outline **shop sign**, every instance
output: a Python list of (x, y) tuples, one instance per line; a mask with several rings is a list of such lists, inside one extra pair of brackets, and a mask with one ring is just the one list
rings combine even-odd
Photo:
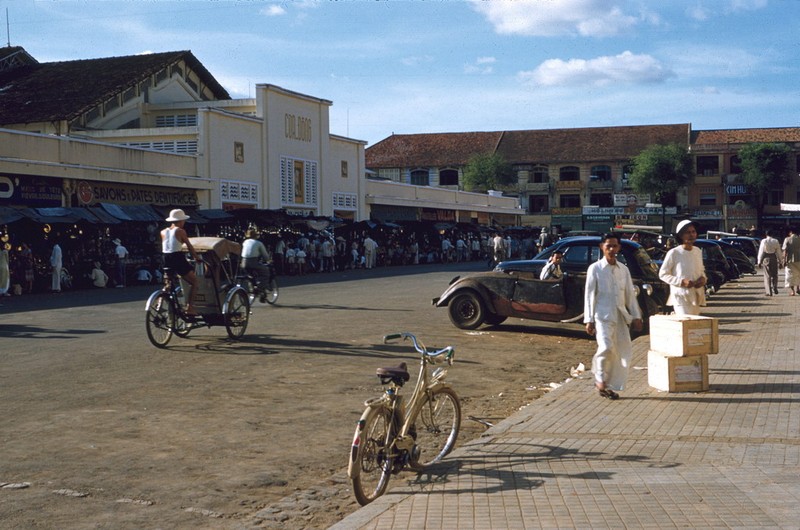
[(79, 204), (86, 205), (100, 203), (143, 205), (147, 204), (161, 206), (194, 206), (198, 204), (197, 194), (195, 190), (152, 186), (144, 186), (114, 183), (79, 181), (76, 188)]
[(62, 179), (56, 178), (1, 174), (0, 179), (0, 204), (4, 204), (31, 207), (62, 207)]
[(652, 203), (650, 194), (618, 193), (620, 194), (613, 194), (614, 206), (625, 207), (625, 206), (644, 205), (650, 202)]
[(722, 219), (722, 211), (717, 209), (709, 209), (707, 210), (694, 210), (689, 212), (690, 218), (697, 219)]
[(421, 220), (443, 222), (456, 222), (455, 214), (455, 210), (446, 210), (423, 208), (421, 215)]
[(574, 215), (580, 216), (582, 212), (581, 213), (581, 208), (571, 208), (557, 207), (551, 209), (551, 214), (554, 216), (560, 215), (565, 216), (576, 216)]
[(370, 212), (370, 217), (383, 221), (417, 221), (417, 209), (412, 207), (408, 207), (384, 205), (372, 205)]
[(747, 185), (739, 184), (741, 185), (730, 185), (726, 186), (726, 192), (729, 196), (732, 195), (749, 195), (750, 191)]

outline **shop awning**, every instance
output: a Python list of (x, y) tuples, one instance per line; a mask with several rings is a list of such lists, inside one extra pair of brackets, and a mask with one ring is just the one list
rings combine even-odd
[(72, 224), (82, 222), (86, 222), (95, 224), (100, 221), (84, 208), (73, 208), (62, 207), (58, 208), (27, 208), (20, 211), (26, 217), (40, 224), (54, 224), (61, 223)]
[(93, 215), (99, 219), (100, 223), (105, 224), (120, 224), (121, 220), (111, 215), (105, 210), (101, 207), (89, 207), (88, 209), (91, 213)]
[(25, 217), (19, 209), (8, 207), (0, 207), (0, 224), (10, 224), (24, 218)]
[(232, 221), (237, 218), (231, 214), (227, 211), (222, 209), (206, 209), (202, 210), (198, 210), (194, 213), (212, 222), (221, 222)]
[(154, 210), (151, 205), (120, 205), (108, 203), (100, 203), (101, 207), (112, 216), (122, 221), (163, 222), (164, 220), (161, 215)]

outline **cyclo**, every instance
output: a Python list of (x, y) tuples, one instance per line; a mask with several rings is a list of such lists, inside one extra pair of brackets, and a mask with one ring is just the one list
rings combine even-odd
[[(198, 315), (188, 315), (184, 306), (184, 293), (192, 287), (183, 280), (179, 280), (177, 273), (169, 268), (164, 269), (164, 286), (151, 294), (146, 303), (146, 328), (149, 341), (158, 348), (165, 348), (173, 334), (183, 338), (197, 327), (225, 326), (229, 337), (236, 340), (244, 334), (248, 324), (250, 312), (250, 303), (248, 292), (237, 283), (235, 272), (238, 267), (238, 257), (241, 253), (241, 244), (223, 238), (213, 237), (194, 237), (189, 240), (201, 259), (194, 264), (198, 281), (194, 298), (194, 304)], [(184, 244), (183, 250), (188, 251)]]

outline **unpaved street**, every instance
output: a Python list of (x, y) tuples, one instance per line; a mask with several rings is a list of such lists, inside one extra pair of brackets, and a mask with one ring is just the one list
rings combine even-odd
[(187, 339), (173, 338), (167, 350), (155, 349), (146, 339), (143, 308), (150, 286), (4, 299), (0, 308), (0, 440), (0, 482), (13, 485), (0, 489), (0, 518), (5, 528), (325, 528), (356, 508), (345, 474), (349, 443), (364, 400), (380, 391), (374, 368), (405, 362), (412, 366), (416, 357), (407, 345), (381, 345), (384, 333), (409, 330), (433, 346), (455, 345), (458, 356), (448, 378), (463, 399), (463, 437), (477, 437), (486, 427), (468, 416), (494, 423), (539, 395), (547, 384), (569, 378), (569, 367), (588, 362), (595, 346), (579, 332), (555, 332), (513, 319), (499, 327), (464, 333), (451, 325), (445, 310), (431, 307), (430, 299), (440, 294), (454, 274), (479, 267), (454, 265), (336, 273), (323, 278), (285, 279), (277, 306), (256, 305), (244, 341), (227, 342), (224, 328), (197, 329)]

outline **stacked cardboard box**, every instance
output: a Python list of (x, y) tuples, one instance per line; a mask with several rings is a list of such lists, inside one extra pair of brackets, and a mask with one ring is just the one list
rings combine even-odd
[(717, 354), (719, 350), (718, 319), (709, 317), (686, 315), (655, 315), (650, 318), (650, 350), (648, 354), (648, 382), (651, 387), (668, 392), (690, 392), (705, 391), (709, 389), (708, 372), (708, 355)]

